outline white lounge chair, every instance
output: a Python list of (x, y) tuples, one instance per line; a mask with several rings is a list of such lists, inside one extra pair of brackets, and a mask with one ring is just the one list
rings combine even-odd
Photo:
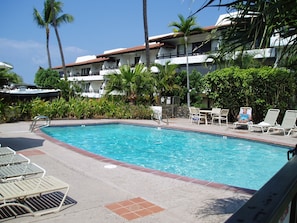
[[(46, 176), (42, 178), (34, 178), (11, 182), (0, 184), (0, 189), (1, 193), (0, 200), (0, 208), (6, 207), (10, 207), (15, 206), (22, 207), (30, 213), (35, 216), (39, 216), (41, 215), (60, 211), (61, 208), (67, 196), (69, 189), (69, 185), (66, 183), (52, 176)], [(45, 193), (55, 192), (61, 190), (65, 190), (64, 195), (59, 204), (59, 206), (39, 211), (35, 211), (34, 207), (31, 206), (24, 202), (27, 198), (39, 196)], [(47, 207), (46, 202), (43, 207)]]
[(281, 124), (280, 126), (276, 126), (270, 127), (268, 128), (267, 133), (270, 133), (271, 130), (281, 132), (285, 135), (287, 131), (288, 132), (291, 133), (290, 130), (295, 128), (296, 127), (297, 111), (297, 110), (288, 110), (286, 111)]
[(293, 136), (297, 135), (293, 133), (297, 133), (297, 126), (295, 126), (295, 127), (290, 129), (288, 133), (288, 136), (292, 135)]
[(262, 132), (263, 133), (268, 130), (269, 127), (272, 127), (277, 125), (277, 119), (280, 112), (280, 110), (278, 109), (269, 109), (267, 112), (265, 117), (263, 121), (257, 124), (253, 124), (249, 125), (249, 130), (252, 131), (261, 130)]
[(16, 154), (16, 152), (12, 149), (9, 147), (0, 147), (0, 156), (14, 154)]
[(44, 177), (46, 173), (45, 169), (34, 163), (22, 163), (20, 164), (11, 165), (5, 166), (0, 166), (0, 182), (9, 182), (13, 180), (21, 180), (35, 176), (34, 177), (40, 176), (38, 177)]
[(10, 154), (6, 155), (0, 156), (0, 166), (15, 165), (15, 164), (26, 163), (30, 163), (30, 159), (29, 159), (23, 155), (21, 154)]
[(253, 124), (252, 119), (252, 108), (250, 107), (241, 107), (239, 113), (240, 114), (242, 114), (244, 109), (248, 110), (247, 111), (247, 113), (250, 117), (250, 120), (247, 122), (241, 122), (237, 121), (233, 123), (233, 128), (237, 128), (239, 126), (247, 126), (249, 129), (249, 125)]
[(216, 119), (221, 127), (222, 121), (225, 121), (226, 125), (228, 125), (228, 119), (229, 109), (221, 109), (219, 113), (212, 113), (212, 125), (216, 121)]

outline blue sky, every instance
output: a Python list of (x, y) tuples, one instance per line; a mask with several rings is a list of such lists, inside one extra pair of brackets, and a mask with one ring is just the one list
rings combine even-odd
[[(142, 0), (110, 0), (106, 1), (102, 0), (59, 0), (64, 3), (63, 12), (74, 16), (74, 22), (67, 24), (63, 24), (59, 29), (66, 64), (74, 62), (78, 56), (102, 54), (105, 50), (109, 50), (119, 48), (127, 48), (142, 45), (144, 44), (143, 18), (142, 15)], [(33, 84), (35, 75), (39, 67), (48, 68), (45, 44), (45, 30), (38, 27), (33, 18), (33, 7), (42, 13), (44, 0), (1, 0), (1, 7), (0, 22), (1, 26), (0, 37), (0, 61), (11, 63), (14, 67), (13, 71), (22, 77), (25, 83)], [(177, 14), (181, 14), (186, 17), (198, 9), (204, 1), (198, 0), (147, 0), (149, 36), (161, 35), (172, 32), (172, 28), (167, 25), (174, 21), (179, 21)], [(196, 15), (196, 21), (198, 25), (202, 27), (214, 25), (219, 15), (225, 13), (224, 9), (219, 10), (216, 8), (209, 8)], [(52, 66), (59, 66), (62, 64), (54, 30), (51, 30), (50, 41), (50, 49), (52, 62)]]

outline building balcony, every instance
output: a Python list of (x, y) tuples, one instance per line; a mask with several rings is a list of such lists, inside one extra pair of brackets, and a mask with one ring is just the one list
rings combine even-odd
[(71, 81), (75, 82), (76, 81), (104, 81), (104, 77), (101, 75), (90, 75), (86, 76), (76, 76), (68, 77), (68, 80)]
[[(165, 65), (166, 62), (169, 61), (173, 64), (185, 64), (187, 63), (187, 59), (185, 55), (179, 56), (181, 55), (174, 57), (173, 55), (169, 55), (172, 57), (164, 57), (166, 56), (158, 57), (155, 61), (155, 62), (160, 64)], [(188, 57), (188, 63), (191, 64), (198, 64), (208, 62), (212, 62), (212, 59), (208, 58), (210, 56), (206, 54), (200, 55), (202, 54), (198, 54), (192, 55), (194, 54), (189, 54)]]

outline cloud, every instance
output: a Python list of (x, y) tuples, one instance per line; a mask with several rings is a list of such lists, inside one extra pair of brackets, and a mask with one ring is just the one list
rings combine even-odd
[(43, 45), (37, 42), (31, 41), (32, 40), (26, 41), (22, 41), (12, 40), (8, 39), (0, 38), (0, 49), (6, 49), (23, 50), (28, 50), (37, 49), (41, 47), (43, 47)]
[(7, 58), (13, 61), (15, 60), (19, 60), (23, 61), (27, 63), (27, 65), (33, 64), (34, 65), (43, 65), (48, 62), (47, 61), (46, 53), (45, 49), (45, 45), (35, 41), (30, 40), (26, 41), (21, 41), (17, 40), (7, 39), (0, 38), (0, 58)]
[[(39, 67), (48, 68), (48, 61), (45, 43), (41, 43), (33, 40), (23, 41), (12, 39), (0, 38), (0, 61), (4, 61), (9, 63), (14, 66), (14, 72), (23, 77), (24, 81), (29, 83), (33, 83), (34, 76)], [(71, 63), (75, 61), (77, 57), (87, 55), (88, 51), (75, 46), (67, 46), (63, 45), (63, 51), (66, 64)], [(60, 53), (58, 45), (51, 44), (50, 47), (50, 52), (52, 64), (53, 67), (62, 65)]]

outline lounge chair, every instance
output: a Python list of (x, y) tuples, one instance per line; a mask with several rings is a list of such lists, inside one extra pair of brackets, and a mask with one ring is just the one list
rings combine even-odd
[(15, 165), (15, 164), (26, 163), (30, 163), (30, 160), (28, 158), (21, 154), (8, 154), (10, 155), (6, 155), (0, 156), (0, 166)]
[(250, 107), (241, 107), (239, 113), (240, 114), (242, 114), (244, 109), (248, 110), (247, 111), (247, 114), (251, 117), (249, 118), (251, 119), (246, 122), (241, 122), (237, 121), (233, 123), (233, 128), (236, 128), (240, 126), (247, 126), (245, 127), (249, 128), (249, 125), (253, 124), (252, 119), (252, 108)]
[(0, 182), (9, 182), (13, 180), (22, 180), (31, 177), (38, 177), (36, 176), (44, 177), (46, 173), (45, 169), (34, 163), (22, 163), (18, 164), (5, 166), (0, 166)]
[(16, 154), (16, 152), (12, 149), (9, 147), (0, 147), (0, 156), (14, 154)]
[(228, 119), (229, 109), (221, 109), (219, 113), (212, 113), (212, 123), (213, 125), (216, 119), (221, 127), (222, 120), (223, 121), (225, 121), (227, 126), (228, 124)]
[(286, 135), (286, 131), (287, 132), (291, 133), (290, 130), (295, 128), (296, 127), (297, 111), (297, 110), (288, 110), (286, 111), (281, 124), (280, 126), (276, 126), (270, 127), (268, 128), (267, 133), (270, 133), (270, 130), (278, 130), (279, 132), (283, 132), (284, 135)]
[[(1, 192), (0, 201), (0, 208), (9, 207), (15, 206), (22, 207), (30, 213), (35, 216), (39, 216), (41, 215), (60, 211), (61, 208), (67, 196), (69, 189), (69, 185), (62, 181), (52, 176), (46, 176), (42, 178), (34, 178), (11, 182), (0, 184), (0, 194)], [(61, 190), (65, 190), (64, 195), (59, 204), (59, 206), (39, 211), (35, 211), (34, 207), (31, 206), (26, 203), (26, 199), (31, 197), (40, 196), (45, 193), (55, 192)], [(47, 208), (46, 204), (43, 205)]]
[(277, 120), (280, 110), (278, 109), (269, 109), (267, 112), (265, 117), (263, 121), (257, 124), (253, 124), (249, 125), (249, 130), (252, 131), (261, 130), (262, 132), (263, 133), (268, 130), (269, 127), (272, 127), (277, 125)]
[(295, 133), (297, 133), (297, 126), (295, 126), (295, 127), (290, 129), (288, 133), (288, 135), (289, 137), (292, 133), (292, 136), (295, 136), (294, 132)]

